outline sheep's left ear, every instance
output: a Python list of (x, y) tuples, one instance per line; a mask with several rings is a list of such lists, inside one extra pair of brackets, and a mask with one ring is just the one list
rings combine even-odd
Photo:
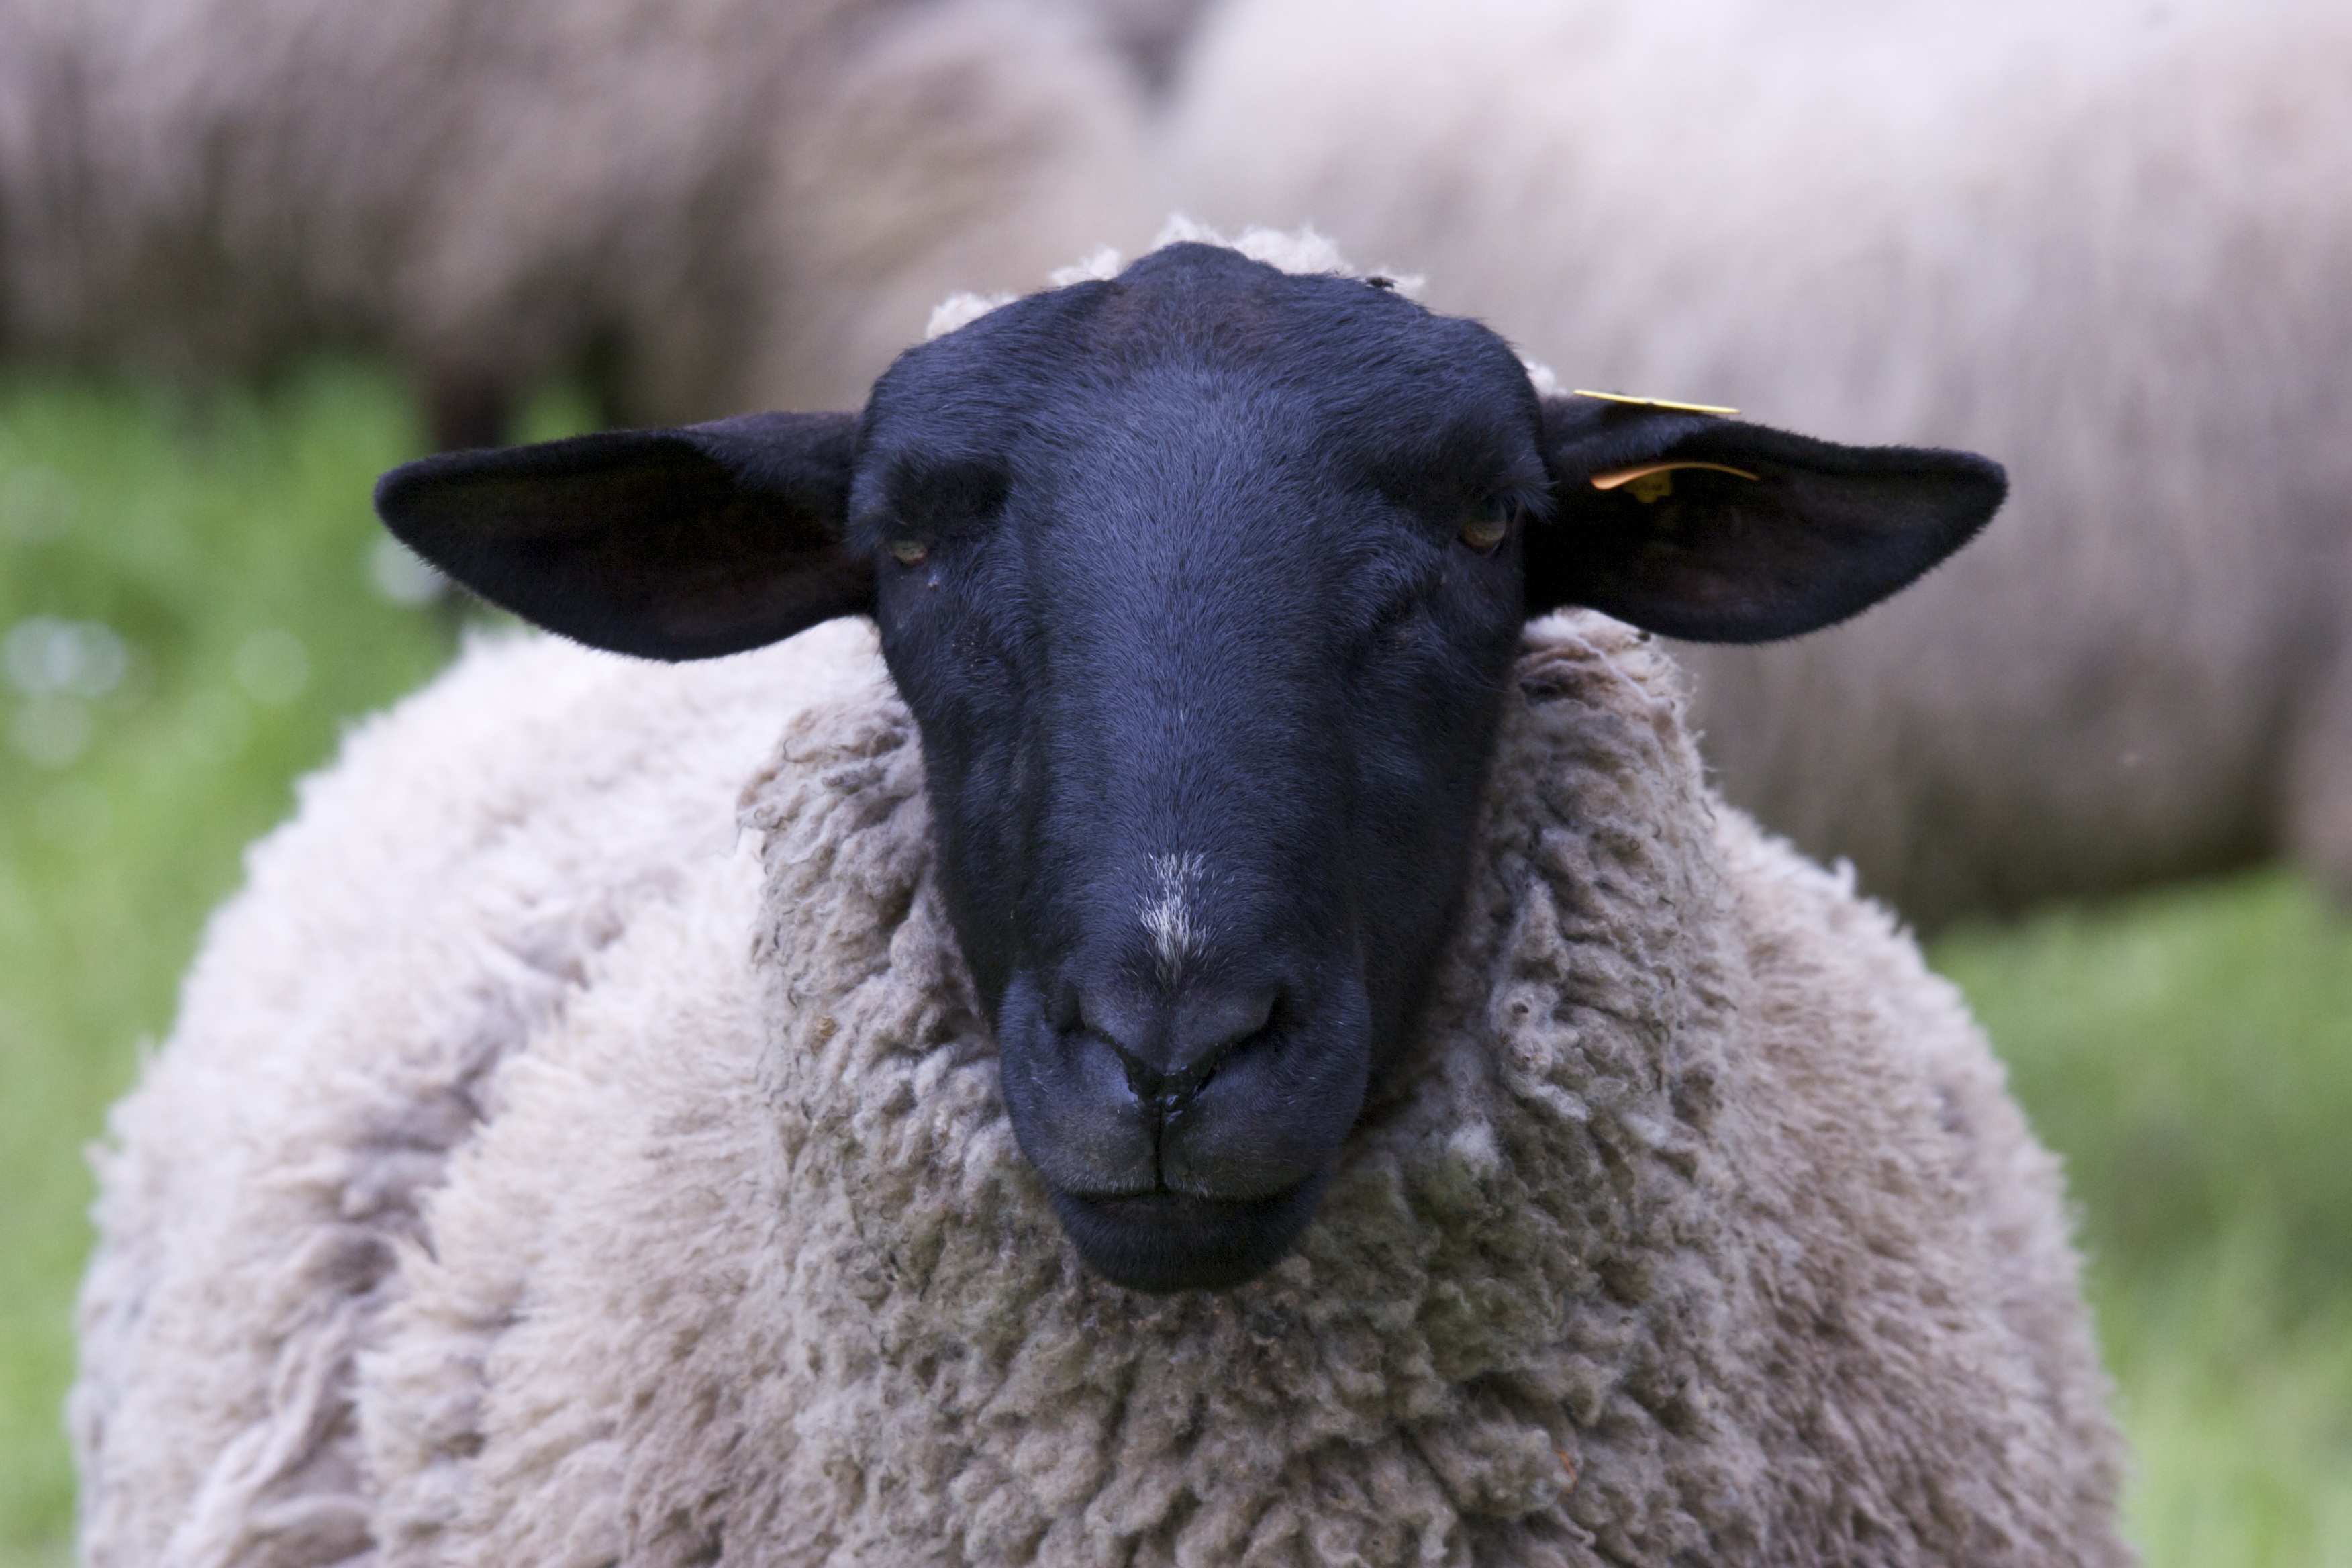
[(826, 618), (871, 611), (874, 585), (870, 564), (844, 541), (857, 417), (848, 414), (762, 414), (670, 429), (610, 431), (533, 446), (440, 454), (394, 468), (378, 482), (374, 501), (384, 524), (416, 552), (483, 597), (538, 625), (596, 647), (668, 661), (717, 657), (774, 642)]
[(1849, 617), (1908, 584), (1973, 537), (2003, 501), (2007, 479), (1999, 465), (1969, 454), (1937, 449), (1843, 447), (1707, 414), (1578, 396), (1544, 399), (1544, 447), (1553, 483), (1554, 516), (1529, 523), (1525, 544), (1527, 611), (1530, 616), (1569, 605), (1589, 606), (1665, 636), (1699, 642), (1755, 643), (1798, 635)]

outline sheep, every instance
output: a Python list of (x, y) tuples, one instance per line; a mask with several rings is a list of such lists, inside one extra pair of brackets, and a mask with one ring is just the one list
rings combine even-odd
[(2352, 125), (2352, 13), (2318, 0), (2132, 6), (1872, 8), (1822, 0), (1703, 0), (1545, 11), (1494, 2), (1414, 10), (1310, 0), (1239, 0), (1221, 13), (1178, 89), (1177, 195), (1211, 222), (1239, 212), (1317, 224), (1346, 247), (1428, 271), (1435, 305), (1478, 315), (1580, 386), (1703, 400), (1807, 426), (2001, 452), (2017, 479), (2013, 515), (1988, 543), (1881, 612), (1789, 647), (1690, 649), (1703, 743), (1727, 795), (1820, 858), (1844, 858), (1922, 928), (2287, 856), (2352, 897), (2352, 451), (2340, 437), (2352, 412), (2352, 212), (2342, 201)]
[(1138, 163), (1146, 85), (1192, 0), (791, 0), (791, 4), (445, 0), (361, 8), (318, 0), (0, 0), (0, 346), (18, 356), (63, 355), (161, 369), (197, 385), (336, 343), (390, 352), (424, 388), (436, 446), (481, 446), (502, 438), (518, 395), (554, 374), (588, 375), (616, 420), (674, 422), (763, 405), (831, 406), (856, 400), (950, 283), (1024, 284), (1087, 245), (1134, 243), (1154, 216)]
[[(491, 645), (350, 744), (215, 925), (173, 1037), (113, 1121), (73, 1410), (89, 1563), (2126, 1563), (2113, 1521), (2118, 1459), (2052, 1158), (2034, 1143), (1966, 1008), (1883, 911), (1714, 800), (1700, 774), (1673, 661), (1626, 617), (1687, 637), (1779, 637), (1857, 611), (1962, 545), (2000, 502), (2000, 469), (1958, 452), (1841, 447), (1722, 418), (1538, 393), (1502, 340), (1369, 281), (1189, 242), (983, 313), (901, 356), (857, 415), (769, 415), (419, 460), (378, 487), (387, 524), (457, 579), (607, 656), (553, 642)], [(728, 847), (729, 784), (758, 855)]]

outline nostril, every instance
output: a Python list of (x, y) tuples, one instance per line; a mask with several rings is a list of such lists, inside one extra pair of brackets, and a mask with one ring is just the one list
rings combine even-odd
[(1211, 1060), (1182, 1068), (1168, 1068), (1148, 1060), (1127, 1049), (1116, 1039), (1097, 1030), (1087, 1031), (1120, 1061), (1129, 1088), (1138, 1100), (1164, 1116), (1178, 1110), (1204, 1085), (1216, 1065)]
[(1094, 1037), (1103, 1042), (1118, 1058), (1125, 1072), (1128, 1085), (1138, 1100), (1148, 1105), (1155, 1104), (1162, 1093), (1164, 1077), (1158, 1070), (1122, 1047), (1118, 1043), (1097, 1031)]
[(1081, 1029), (1118, 1059), (1132, 1094), (1164, 1116), (1178, 1110), (1203, 1088), (1233, 1052), (1265, 1035), (1273, 1022), (1280, 993), (1277, 986), (1188, 994), (1173, 1002), (1076, 992), (1073, 1027)]
[(1165, 1071), (1155, 1058), (1164, 1043), (1165, 1023), (1150, 1007), (1132, 1005), (1123, 1000), (1074, 988), (1068, 994), (1066, 1016), (1055, 1019), (1057, 1026), (1066, 1031), (1080, 1031), (1118, 1059), (1131, 1092), (1146, 1105), (1153, 1104), (1162, 1094)]
[(1174, 1113), (1202, 1089), (1234, 1054), (1266, 1035), (1273, 1020), (1278, 993), (1271, 988), (1186, 999), (1178, 1005), (1171, 1032), (1169, 1065), (1160, 1069), (1156, 1104), (1163, 1116)]

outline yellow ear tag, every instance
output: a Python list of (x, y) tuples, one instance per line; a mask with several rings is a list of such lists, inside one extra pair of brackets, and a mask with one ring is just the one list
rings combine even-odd
[(1725, 465), (1697, 461), (1652, 463), (1607, 471), (1591, 476), (1590, 483), (1597, 489), (1607, 490), (1622, 488), (1640, 503), (1650, 504), (1672, 493), (1672, 472), (1680, 469), (1703, 469), (1727, 473), (1753, 482), (1760, 478), (1757, 474)]
[(1671, 411), (1688, 412), (1724, 416), (1735, 416), (1740, 411), (1737, 408), (1601, 392), (1584, 389), (1574, 389), (1573, 395), (1632, 405), (1652, 407)]

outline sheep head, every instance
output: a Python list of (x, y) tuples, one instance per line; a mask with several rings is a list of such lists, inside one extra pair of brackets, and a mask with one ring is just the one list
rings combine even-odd
[(386, 475), (376, 499), (394, 532), (482, 595), (555, 631), (619, 652), (677, 660), (748, 649), (839, 614), (873, 616), (889, 668), (921, 730), (947, 907), (996, 1035), (1012, 1125), (1082, 1256), (1109, 1279), (1147, 1291), (1234, 1286), (1278, 1261), (1302, 1231), (1369, 1091), (1398, 1059), (1458, 904), (1503, 687), (1527, 616), (1579, 604), (1684, 638), (1758, 642), (1832, 623), (1900, 588), (1973, 535), (2002, 499), (2000, 470), (1962, 453), (1841, 447), (1696, 412), (1539, 395), (1499, 337), (1355, 279), (1285, 273), (1213, 246), (1176, 244), (1118, 275), (1019, 300), (900, 357), (859, 415), (772, 415), (424, 459)]

